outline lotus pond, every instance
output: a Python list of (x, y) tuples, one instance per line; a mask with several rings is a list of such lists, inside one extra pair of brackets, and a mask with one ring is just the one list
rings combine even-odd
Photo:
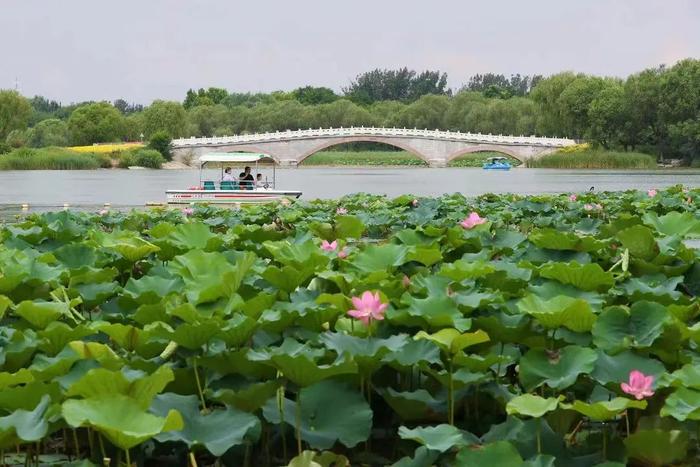
[(662, 191), (543, 196), (489, 195), (469, 199), (456, 194), (435, 199), (357, 195), (339, 199), (223, 210), (206, 207), (182, 210), (82, 213), (66, 211), (30, 215), (0, 229), (0, 465), (77, 465), (380, 466), (551, 466), (698, 465), (700, 406), (700, 304), (700, 254), (695, 237), (700, 237), (700, 192), (678, 186)]

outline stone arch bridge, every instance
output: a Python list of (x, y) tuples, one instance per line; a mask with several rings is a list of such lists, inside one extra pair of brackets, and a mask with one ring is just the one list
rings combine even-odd
[(256, 152), (269, 154), (282, 166), (295, 167), (306, 158), (319, 151), (338, 144), (358, 142), (377, 142), (397, 147), (412, 153), (426, 161), (430, 167), (446, 167), (449, 161), (460, 156), (474, 152), (491, 151), (502, 153), (513, 157), (523, 162), (555, 151), (561, 148), (577, 144), (574, 140), (561, 138), (552, 138), (529, 136), (510, 136), (430, 130), (386, 128), (353, 127), (345, 128), (314, 129), (216, 137), (174, 139), (172, 143), (176, 159), (182, 160), (190, 158), (194, 160), (205, 152)]

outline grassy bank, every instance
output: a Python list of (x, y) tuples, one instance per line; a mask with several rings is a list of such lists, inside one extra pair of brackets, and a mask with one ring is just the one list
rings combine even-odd
[(0, 170), (86, 170), (112, 167), (112, 163), (110, 157), (104, 154), (86, 153), (78, 153), (69, 149), (53, 147), (34, 149), (24, 148), (15, 150), (7, 154), (0, 155)]
[(529, 160), (526, 165), (531, 168), (585, 169), (647, 169), (656, 168), (657, 164), (654, 156), (642, 153), (630, 152), (622, 152), (587, 149), (582, 151), (572, 152), (559, 152), (548, 155), (536, 160)]

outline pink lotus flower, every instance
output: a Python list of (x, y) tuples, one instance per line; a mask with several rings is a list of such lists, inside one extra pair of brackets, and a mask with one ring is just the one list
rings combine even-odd
[(634, 395), (637, 400), (640, 400), (654, 395), (654, 391), (651, 388), (654, 381), (654, 376), (650, 375), (648, 376), (637, 370), (632, 370), (629, 375), (629, 379), (628, 383), (621, 383), (621, 388), (626, 394)]
[(648, 196), (651, 197), (655, 197), (657, 194), (657, 190), (653, 189), (651, 189), (647, 191)]
[(573, 194), (569, 195), (569, 199), (572, 203), (573, 202), (577, 201), (577, 196), (576, 194)]
[(412, 205), (413, 207), (417, 207), (419, 203), (417, 199), (413, 199), (412, 201)]
[(348, 254), (347, 250), (346, 249), (342, 249), (342, 250), (338, 252), (338, 258), (343, 259), (347, 258)]
[(590, 204), (585, 204), (584, 206), (584, 210), (589, 211), (593, 210), (594, 208), (594, 206)]
[(321, 245), (321, 249), (328, 252), (335, 251), (337, 248), (337, 241), (334, 240), (333, 242), (329, 243), (328, 241), (324, 240), (323, 240)]
[(411, 284), (411, 282), (410, 278), (406, 275), (404, 275), (402, 279), (402, 284), (404, 288), (408, 288)]
[(194, 212), (195, 211), (191, 208), (183, 208), (182, 211), (183, 215), (187, 216), (191, 216)]
[(97, 213), (101, 216), (105, 216), (104, 215), (108, 214), (109, 211), (106, 209), (102, 209)]
[(343, 207), (338, 207), (336, 210), (336, 214), (340, 215), (344, 215), (348, 213), (347, 209)]
[(377, 320), (383, 320), (385, 311), (389, 304), (382, 303), (378, 291), (373, 294), (369, 291), (365, 291), (361, 297), (352, 297), (352, 303), (355, 308), (348, 311), (348, 315), (360, 320), (365, 324), (369, 325), (372, 319)]
[(463, 220), (460, 224), (464, 229), (471, 229), (478, 225), (486, 223), (488, 219), (480, 217), (478, 213), (472, 211), (468, 217)]

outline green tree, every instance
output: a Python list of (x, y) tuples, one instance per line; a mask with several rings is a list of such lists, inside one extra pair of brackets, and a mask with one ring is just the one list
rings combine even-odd
[(603, 89), (608, 85), (606, 80), (598, 77), (582, 75), (578, 75), (574, 80), (567, 85), (561, 93), (557, 101), (557, 105), (562, 119), (561, 123), (562, 133), (559, 135), (580, 139), (584, 137), (590, 128), (589, 115), (589, 109), (591, 104)]
[(661, 135), (660, 150), (672, 157), (680, 156), (686, 158), (696, 157), (700, 159), (700, 151), (698, 151), (698, 120), (700, 120), (700, 60), (687, 59), (679, 62), (660, 76), (659, 102), (658, 109), (659, 126), (665, 130)]
[(145, 136), (148, 138), (155, 133), (161, 131), (165, 131), (173, 138), (177, 138), (184, 135), (186, 124), (186, 113), (183, 107), (179, 102), (156, 100), (148, 107), (143, 111), (143, 127)]
[(596, 143), (608, 149), (612, 148), (620, 144), (625, 123), (624, 102), (624, 89), (622, 83), (618, 82), (614, 82), (610, 85), (605, 87), (590, 104), (588, 114), (589, 125), (590, 125), (588, 133), (590, 138)]
[(327, 104), (335, 101), (340, 98), (332, 89), (325, 87), (319, 87), (307, 86), (295, 89), (292, 93), (294, 99), (305, 105), (312, 105)]
[(16, 130), (26, 130), (32, 111), (32, 108), (28, 100), (15, 91), (11, 90), (0, 90), (0, 141), (4, 141), (11, 131)]
[(206, 105), (213, 105), (222, 103), (228, 98), (229, 94), (226, 89), (214, 87), (210, 87), (207, 89), (201, 88), (195, 92), (192, 88), (187, 91), (183, 106), (186, 110), (197, 106)]
[(68, 125), (63, 121), (59, 119), (46, 119), (38, 123), (32, 130), (27, 144), (32, 147), (61, 146), (67, 146), (69, 143)]
[(337, 101), (312, 107), (308, 109), (310, 126), (327, 128), (332, 127), (337, 128), (341, 127), (362, 126), (371, 126), (374, 122), (372, 115), (368, 110), (346, 99), (339, 99)]
[(159, 131), (152, 135), (149, 141), (148, 148), (159, 152), (165, 160), (170, 161), (172, 158), (172, 148), (171, 139), (169, 135), (166, 131)]
[(440, 129), (444, 127), (445, 115), (449, 106), (449, 102), (447, 96), (425, 95), (405, 108), (398, 117), (398, 125), (410, 128), (429, 129)]
[(124, 119), (120, 112), (110, 104), (106, 102), (100, 102), (86, 105), (79, 107), (72, 112), (68, 120), (68, 129), (70, 133), (72, 143), (76, 145), (89, 145), (95, 143), (113, 142), (121, 140), (124, 134)]
[(700, 161), (700, 112), (697, 118), (670, 125), (669, 130), (670, 143), (676, 154), (681, 156), (686, 159)]
[(386, 100), (393, 100), (407, 102), (412, 102), (424, 95), (432, 94), (443, 95), (448, 94), (447, 83), (447, 75), (438, 71), (425, 71), (419, 74), (405, 67), (397, 70), (376, 69), (359, 75), (349, 86), (343, 90), (346, 96), (354, 102), (362, 104), (371, 104), (375, 102)]
[(530, 95), (540, 109), (537, 125), (537, 133), (550, 136), (564, 136), (567, 128), (564, 122), (565, 118), (565, 110), (561, 106), (560, 96), (569, 85), (577, 79), (577, 75), (571, 72), (563, 72), (543, 79), (535, 86)]
[(376, 123), (375, 124), (381, 127), (394, 127), (399, 126), (398, 117), (403, 110), (407, 105), (401, 102), (388, 100), (390, 101), (382, 101), (374, 103), (369, 109), (373, 119)]
[(144, 131), (144, 119), (143, 112), (138, 112), (136, 113), (132, 113), (128, 115), (124, 118), (124, 137), (126, 141), (140, 141), (145, 138)]
[(194, 136), (208, 136), (221, 135), (225, 133), (229, 134), (233, 133), (228, 127), (230, 118), (229, 117), (230, 110), (222, 104), (218, 105), (197, 106), (187, 111), (187, 134)]
[(481, 92), (461, 91), (450, 100), (450, 105), (445, 115), (444, 128), (455, 131), (476, 131), (470, 115), (476, 108), (485, 106), (488, 101)]
[(663, 67), (648, 69), (636, 74), (632, 75), (625, 81), (624, 88), (623, 111), (626, 119), (623, 129), (621, 140), (624, 147), (634, 150), (638, 147), (657, 148), (664, 135), (664, 129), (660, 123), (659, 114), (659, 102), (661, 90), (661, 76), (666, 72)]
[(285, 100), (269, 104), (257, 105), (250, 110), (247, 126), (246, 130), (251, 133), (256, 132), (279, 131), (294, 130), (308, 128), (312, 126), (310, 109), (295, 100)]
[(11, 131), (10, 131), (5, 140), (6, 144), (13, 148), (20, 148), (26, 146), (31, 135), (31, 129), (16, 129)]

